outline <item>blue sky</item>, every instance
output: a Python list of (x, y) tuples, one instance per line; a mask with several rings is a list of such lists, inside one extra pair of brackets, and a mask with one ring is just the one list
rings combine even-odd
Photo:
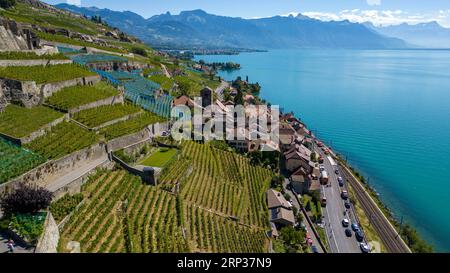
[(450, 28), (450, 0), (125, 0), (51, 0), (44, 1), (51, 4), (63, 2), (75, 3), (84, 6), (93, 6), (118, 10), (129, 10), (146, 17), (167, 12), (177, 14), (182, 10), (202, 9), (210, 13), (222, 15), (247, 18), (266, 17), (300, 12), (314, 18), (325, 20), (337, 20), (348, 19), (355, 22), (370, 21), (374, 23), (386, 25), (406, 22), (411, 24), (435, 20), (445, 26)]

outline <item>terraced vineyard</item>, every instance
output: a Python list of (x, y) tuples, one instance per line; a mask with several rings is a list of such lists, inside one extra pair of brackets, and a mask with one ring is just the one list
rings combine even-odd
[(108, 105), (90, 109), (79, 112), (73, 115), (73, 119), (85, 125), (90, 128), (93, 128), (101, 125), (107, 122), (127, 116), (133, 114), (137, 113), (142, 110), (138, 107), (131, 104), (117, 104), (115, 105)]
[(3, 68), (0, 68), (0, 78), (13, 79), (23, 81), (34, 81), (38, 84), (49, 83), (64, 81), (73, 79), (78, 78), (90, 76), (95, 76), (96, 74), (80, 66), (72, 64), (60, 64), (62, 65), (38, 66), (19, 66)]
[(66, 36), (61, 35), (57, 35), (43, 32), (39, 32), (37, 31), (38, 36), (42, 39), (48, 41), (79, 46), (84, 47), (90, 47), (111, 52), (120, 53), (124, 54), (126, 51), (120, 48), (118, 48), (110, 46), (103, 46), (98, 44), (80, 40), (73, 39)]
[(178, 160), (175, 160), (169, 163), (169, 165), (164, 168), (159, 178), (159, 185), (166, 185), (173, 186), (177, 184), (180, 184), (185, 181), (188, 176), (192, 170), (192, 165), (190, 159), (186, 157), (183, 157)]
[(49, 54), (39, 55), (33, 52), (24, 52), (13, 51), (9, 52), (0, 52), (0, 60), (68, 60), (69, 58), (64, 55), (60, 53), (56, 54)]
[(174, 81), (164, 75), (151, 75), (149, 78), (150, 80), (159, 84), (164, 90), (168, 91), (173, 87), (174, 83)]
[(49, 159), (56, 159), (87, 147), (98, 142), (99, 140), (97, 135), (74, 124), (69, 122), (64, 122), (54, 127), (45, 135), (26, 145), (31, 150)]
[(88, 20), (84, 20), (80, 18), (77, 18), (60, 13), (49, 12), (48, 10), (34, 7), (32, 8), (28, 5), (20, 3), (17, 3), (14, 9), (1, 10), (1, 14), (6, 17), (21, 22), (28, 23), (45, 27), (54, 27), (65, 28), (69, 29), (73, 31), (80, 32), (86, 34), (93, 34), (97, 32), (96, 30), (98, 27), (92, 22)]
[(267, 248), (264, 228), (250, 228), (239, 224), (225, 217), (211, 213), (192, 205), (185, 205), (182, 199), (157, 188), (142, 184), (139, 178), (128, 174), (124, 171), (99, 171), (83, 188), (82, 192), (85, 198), (83, 205), (74, 213), (62, 232), (61, 243), (62, 249), (70, 241), (77, 241), (81, 243), (82, 252), (165, 253), (190, 252), (194, 251), (209, 252), (264, 252)]
[(142, 130), (147, 126), (153, 124), (164, 121), (164, 119), (149, 112), (146, 112), (143, 114), (126, 121), (120, 122), (110, 126), (100, 129), (100, 133), (105, 136), (106, 139), (109, 140), (120, 137), (126, 135), (132, 134)]
[(264, 253), (267, 249), (267, 240), (264, 229), (246, 227), (238, 224), (230, 219), (207, 211), (194, 206), (185, 206), (183, 215), (185, 215), (186, 231), (188, 239), (195, 250), (202, 252), (225, 253)]
[(83, 252), (110, 252), (114, 253), (123, 252), (143, 253), (156, 252), (189, 252), (188, 245), (183, 237), (175, 207), (177, 202), (174, 196), (150, 186), (143, 185), (139, 178), (128, 174), (124, 171), (109, 172), (100, 172), (89, 181), (83, 189), (83, 193), (86, 199), (81, 208), (71, 217), (70, 221), (65, 227), (62, 233), (62, 246), (66, 242), (73, 240), (80, 242)]
[(0, 113), (0, 132), (14, 137), (19, 138), (27, 136), (33, 132), (37, 131), (42, 127), (63, 116), (63, 114), (46, 107), (38, 106), (29, 109), (12, 104), (7, 106), (6, 111)]
[(71, 109), (97, 101), (115, 96), (120, 93), (113, 87), (109, 85), (104, 82), (100, 82), (92, 86), (77, 86), (65, 88), (49, 97), (46, 103), (50, 105), (54, 106), (59, 109), (67, 111)]
[[(261, 227), (266, 227), (268, 224), (268, 218), (265, 197), (266, 190), (269, 188), (270, 181), (272, 177), (272, 172), (264, 168), (253, 166), (248, 159), (237, 154), (216, 149), (207, 144), (204, 145), (193, 142), (183, 142), (182, 157), (191, 159), (192, 168), (192, 172), (181, 185), (181, 195), (184, 200), (195, 205), (210, 209), (221, 214), (239, 218), (240, 222), (249, 225)], [(190, 169), (181, 166), (186, 166), (181, 161), (178, 165), (174, 163), (161, 180), (165, 183), (171, 183), (171, 181), (177, 181), (178, 178), (173, 179), (170, 173), (182, 172), (179, 170)]]
[(11, 179), (16, 177), (32, 169), (45, 162), (44, 158), (18, 146), (11, 143), (0, 137), (0, 184), (4, 183)]

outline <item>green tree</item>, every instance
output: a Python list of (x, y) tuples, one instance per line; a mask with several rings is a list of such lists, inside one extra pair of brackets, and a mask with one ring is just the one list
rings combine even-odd
[(0, 7), (6, 9), (10, 8), (14, 6), (15, 6), (16, 2), (15, 0), (0, 0)]
[(133, 47), (131, 51), (132, 53), (140, 55), (145, 57), (149, 56), (147, 54), (147, 52), (144, 48), (138, 47)]
[(283, 240), (286, 247), (287, 252), (294, 253), (301, 252), (302, 248), (302, 245), (305, 240), (305, 232), (302, 230), (297, 230), (292, 227), (283, 227), (280, 232), (281, 236), (280, 236), (282, 240)]
[(234, 100), (235, 105), (244, 105), (244, 103), (243, 92), (238, 90), (238, 92)]
[(182, 95), (189, 96), (190, 90), (191, 90), (191, 86), (188, 82), (184, 81), (179, 81), (178, 84), (179, 95)]

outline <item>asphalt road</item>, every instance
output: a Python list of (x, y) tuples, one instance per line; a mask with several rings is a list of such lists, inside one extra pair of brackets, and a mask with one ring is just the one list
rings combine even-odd
[[(10, 238), (4, 233), (2, 232), (0, 232), (0, 254), (8, 253), (9, 251), (9, 247), (8, 249), (7, 243)], [(16, 242), (14, 244), (14, 253), (32, 253), (34, 252), (34, 248), (28, 248)]]
[[(343, 219), (345, 218), (350, 220), (351, 224), (356, 222), (353, 211), (345, 208), (343, 199), (341, 197), (341, 189), (338, 183), (338, 177), (335, 173), (336, 166), (333, 166), (321, 149), (316, 149), (324, 159), (323, 165), (329, 176), (329, 187), (325, 186), (322, 186), (322, 191), (327, 200), (327, 204), (326, 208), (323, 208), (324, 224), (330, 249), (332, 253), (361, 253), (360, 247), (353, 232), (352, 238), (347, 237), (345, 233), (345, 229), (342, 224)], [(346, 215), (344, 215), (344, 211), (346, 211)]]

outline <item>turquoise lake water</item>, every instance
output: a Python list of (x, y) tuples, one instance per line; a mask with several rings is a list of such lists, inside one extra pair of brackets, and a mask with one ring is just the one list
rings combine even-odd
[(351, 164), (362, 172), (399, 219), (412, 224), (437, 251), (450, 252), (450, 51), (406, 50), (402, 51), (312, 50), (282, 50), (263, 53), (247, 53), (235, 56), (197, 56), (196, 60), (215, 61), (232, 61), (240, 63), (243, 67), (239, 72), (221, 72), (221, 76), (228, 80), (249, 75), (250, 82), (259, 82), (262, 86), (261, 96), (274, 104), (278, 104), (286, 111), (293, 111), (322, 139), (339, 152), (347, 156)]

